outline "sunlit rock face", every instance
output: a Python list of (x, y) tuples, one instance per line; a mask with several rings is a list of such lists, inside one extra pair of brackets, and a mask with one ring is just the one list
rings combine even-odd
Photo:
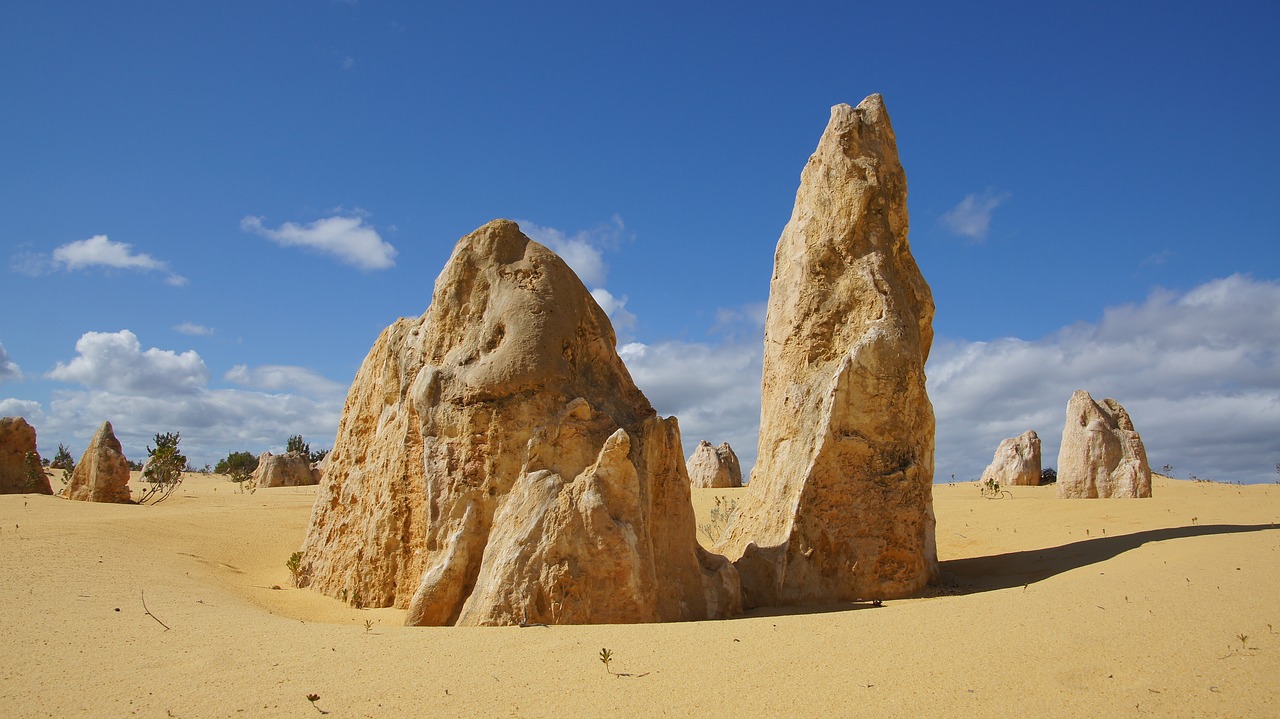
[(407, 607), (409, 624), (617, 623), (689, 620), (730, 616), (742, 610), (734, 566), (698, 547), (677, 421), (659, 417), (618, 358), (613, 328), (579, 279), (556, 254), (522, 234), (515, 223), (498, 219), (461, 239), (436, 284), (430, 307), (421, 318), (398, 320), (378, 337), (352, 383), (302, 551), (312, 588), (365, 605)]
[(747, 606), (817, 603), (914, 595), (938, 577), (932, 498), (935, 417), (926, 391), (924, 367), (931, 345), (934, 308), (931, 292), (909, 251), (906, 177), (898, 158), (896, 138), (881, 96), (872, 94), (856, 107), (833, 106), (829, 124), (803, 171), (792, 215), (777, 245), (766, 320), (759, 457), (737, 517), (716, 547), (736, 562)]
[(1116, 399), (1108, 398), (1096, 403), (1087, 391), (1076, 390), (1068, 403), (1057, 468), (1057, 484), (1060, 498), (1145, 498), (1151, 496), (1151, 473), (1143, 443), (1127, 412)]

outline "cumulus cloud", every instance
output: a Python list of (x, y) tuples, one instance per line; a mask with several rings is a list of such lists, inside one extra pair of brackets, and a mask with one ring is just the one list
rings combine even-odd
[(1114, 396), (1129, 410), (1155, 468), (1169, 463), (1186, 474), (1232, 481), (1267, 480), (1280, 454), (1280, 346), (1280, 284), (1235, 275), (1203, 284), (1185, 293), (1156, 290), (1143, 303), (1109, 308), (1099, 322), (1074, 324), (1037, 341), (1007, 338), (989, 342), (939, 341), (927, 368), (938, 428), (936, 462), (938, 479), (974, 479), (980, 474), (1000, 440), (1031, 428), (1041, 435), (1045, 466), (1056, 466), (1067, 401), (1075, 389), (1086, 389), (1097, 399)]
[(627, 296), (618, 297), (603, 288), (592, 289), (590, 293), (597, 303), (610, 319), (616, 333), (621, 337), (628, 334), (634, 329), (637, 319), (636, 315), (626, 310)]
[(45, 376), (50, 379), (80, 384), (88, 388), (120, 393), (171, 394), (189, 393), (208, 382), (209, 372), (200, 356), (191, 350), (179, 354), (172, 351), (153, 348), (143, 351), (136, 335), (127, 329), (112, 333), (88, 332), (79, 339), (75, 345), (78, 356), (66, 363), (59, 362)]
[(989, 230), (991, 219), (995, 209), (1011, 197), (1009, 192), (996, 193), (990, 188), (979, 194), (969, 194), (954, 207), (941, 216), (940, 221), (954, 233), (978, 242), (985, 240)]
[(214, 334), (214, 330), (210, 328), (197, 323), (189, 322), (183, 322), (173, 327), (174, 330), (182, 334), (193, 336), (209, 336)]
[(356, 216), (333, 216), (302, 225), (288, 221), (275, 230), (264, 226), (262, 217), (247, 216), (241, 220), (241, 230), (261, 236), (285, 247), (305, 247), (337, 258), (344, 263), (365, 270), (379, 270), (394, 267), (397, 249), (384, 241), (375, 229), (365, 223), (365, 219), (357, 211)]
[(712, 344), (671, 341), (651, 344), (631, 343), (621, 346), (619, 352), (637, 385), (661, 414), (678, 416), (685, 455), (690, 455), (700, 439), (705, 439), (716, 444), (727, 440), (739, 458), (745, 474), (755, 463), (759, 427), (762, 342)]
[(39, 437), (46, 448), (60, 442), (84, 444), (104, 419), (111, 421), (130, 459), (145, 457), (145, 448), (157, 432), (180, 431), (184, 450), (194, 465), (212, 464), (231, 451), (258, 451), (281, 447), (289, 435), (302, 434), (318, 446), (327, 446), (335, 436), (345, 394), (345, 386), (303, 368), (275, 365), (256, 367), (236, 365), (225, 376), (245, 388), (210, 388), (207, 366), (195, 351), (177, 352), (153, 348), (143, 351), (134, 333), (124, 330), (116, 333), (87, 333), (76, 343), (77, 357), (47, 373), (50, 379), (79, 383), (83, 388), (55, 390), (47, 410), (35, 402), (19, 399), (0, 399), (0, 412), (24, 415), (38, 424)]
[(22, 379), (23, 375), (19, 366), (11, 360), (3, 344), (0, 344), (0, 382), (13, 381), (18, 381)]
[(556, 228), (544, 226), (525, 220), (516, 220), (522, 231), (531, 239), (550, 248), (570, 266), (588, 288), (602, 287), (606, 283), (608, 268), (603, 256), (603, 249), (613, 246), (620, 240), (625, 229), (622, 219), (616, 215), (608, 223), (570, 235)]
[(306, 394), (327, 396), (345, 392), (346, 387), (306, 368), (286, 365), (264, 365), (253, 368), (243, 365), (235, 365), (223, 377), (228, 381), (249, 388), (275, 391), (296, 390)]
[(175, 286), (187, 285), (187, 279), (173, 272), (167, 262), (157, 259), (146, 253), (135, 253), (131, 244), (110, 241), (107, 235), (96, 235), (85, 240), (71, 242), (56, 248), (50, 256), (37, 253), (21, 253), (11, 258), (11, 266), (15, 271), (34, 276), (43, 275), (55, 270), (73, 271), (103, 268), (162, 273), (166, 275), (165, 283)]

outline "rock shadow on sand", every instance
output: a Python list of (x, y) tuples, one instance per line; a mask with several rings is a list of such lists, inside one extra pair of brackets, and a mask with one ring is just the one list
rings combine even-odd
[(1141, 531), (1123, 535), (1097, 537), (1052, 547), (961, 559), (940, 561), (943, 578), (942, 594), (968, 594), (1006, 589), (1035, 583), (1065, 572), (1108, 560), (1148, 543), (1168, 540), (1279, 529), (1275, 524), (1244, 525), (1215, 524), (1174, 527)]

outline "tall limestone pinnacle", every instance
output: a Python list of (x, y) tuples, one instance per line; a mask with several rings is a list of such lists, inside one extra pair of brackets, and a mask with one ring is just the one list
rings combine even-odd
[(906, 177), (898, 158), (895, 135), (881, 96), (872, 94), (856, 107), (833, 106), (828, 126), (802, 173), (792, 215), (778, 242), (766, 323), (758, 460), (737, 517), (716, 547), (738, 566), (746, 607), (901, 597), (916, 593), (938, 577), (932, 496), (935, 421), (925, 385), (924, 367), (932, 340), (933, 299), (909, 249)]
[(304, 573), (314, 589), (364, 605), (407, 607), (409, 624), (624, 623), (720, 618), (742, 611), (736, 572), (728, 560), (699, 548), (677, 421), (659, 417), (618, 358), (610, 321), (563, 259), (522, 234), (515, 223), (496, 219), (460, 240), (437, 281), (429, 310), (419, 318), (398, 320), (379, 336), (353, 381), (302, 549)]

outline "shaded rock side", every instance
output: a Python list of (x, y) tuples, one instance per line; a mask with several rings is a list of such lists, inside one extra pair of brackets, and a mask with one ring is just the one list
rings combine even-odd
[(1067, 404), (1066, 417), (1058, 459), (1057, 482), (1059, 496), (1065, 498), (1108, 498), (1112, 497), (1143, 498), (1152, 496), (1151, 472), (1142, 440), (1127, 412), (1116, 399), (1107, 398), (1097, 403), (1086, 390), (1076, 390)]
[(1042, 467), (1041, 442), (1035, 431), (1030, 429), (1017, 437), (1004, 439), (998, 446), (990, 463), (981, 475), (980, 481), (985, 482), (992, 479), (1004, 486), (1036, 486), (1040, 484)]
[(717, 447), (703, 439), (686, 462), (686, 468), (692, 488), (733, 488), (742, 486), (740, 463), (735, 453), (726, 441)]
[(258, 456), (258, 465), (250, 479), (260, 488), (299, 486), (306, 486), (318, 484), (323, 472), (312, 468), (308, 456), (296, 452), (277, 455), (266, 451)]
[(430, 309), (420, 318), (398, 320), (378, 337), (352, 383), (303, 547), (312, 587), (332, 596), (358, 596), (362, 605), (407, 607), (409, 625), (687, 621), (730, 616), (742, 611), (736, 573), (727, 560), (698, 547), (677, 421), (659, 418), (618, 358), (611, 324), (577, 277), (556, 254), (525, 237), (514, 223), (498, 219), (461, 239), (436, 283)]
[[(34, 493), (51, 495), (53, 492), (47, 476), (44, 472), (38, 452), (36, 430), (22, 417), (2, 417), (0, 421), (0, 494), (21, 494)], [(35, 465), (39, 467), (38, 477), (33, 478), (29, 477), (27, 463), (27, 453), (34, 454)]]
[(932, 494), (935, 422), (925, 385), (924, 365), (931, 347), (934, 306), (931, 293), (909, 250), (905, 174), (898, 159), (895, 136), (880, 95), (871, 95), (855, 108), (837, 104), (816, 150), (803, 171), (792, 215), (777, 245), (766, 324), (758, 459), (737, 517), (717, 545), (739, 568), (746, 607), (910, 596), (938, 578)]
[(112, 503), (128, 503), (132, 501), (129, 485), (130, 471), (127, 459), (109, 421), (105, 421), (94, 435), (79, 462), (75, 465), (65, 494), (71, 500)]

